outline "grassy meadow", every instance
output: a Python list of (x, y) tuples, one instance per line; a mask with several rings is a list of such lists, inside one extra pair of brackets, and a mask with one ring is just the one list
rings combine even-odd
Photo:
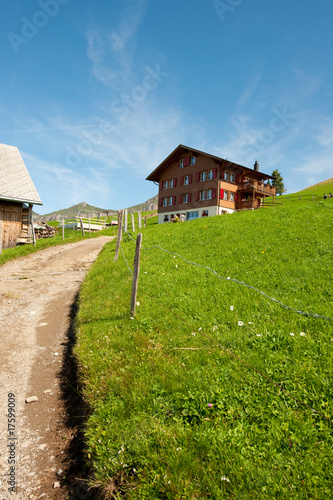
[(88, 275), (81, 290), (77, 320), (77, 342), (75, 351), (79, 364), (83, 395), (90, 410), (84, 429), (87, 462), (92, 472), (92, 483), (103, 486), (106, 498), (147, 499), (212, 499), (333, 498), (332, 452), (333, 398), (332, 364), (333, 330), (333, 248), (332, 241), (333, 199), (316, 202), (285, 203), (279, 206), (181, 223), (156, 224), (157, 218), (148, 219), (143, 235), (136, 315), (132, 319), (129, 314), (136, 233), (124, 235), (118, 261), (114, 262), (115, 240), (106, 245)]

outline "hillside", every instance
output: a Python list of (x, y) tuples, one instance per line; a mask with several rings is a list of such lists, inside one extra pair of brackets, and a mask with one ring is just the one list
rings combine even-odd
[[(333, 177), (331, 178), (316, 184), (297, 192), (289, 196), (300, 195), (311, 195), (311, 194), (322, 197), (326, 193), (327, 195), (330, 191), (333, 195)], [(289, 195), (283, 195), (286, 197)]]
[(116, 497), (130, 499), (213, 499), (332, 498), (332, 462), (333, 380), (332, 367), (333, 311), (333, 252), (332, 239), (333, 199), (318, 202), (290, 203), (256, 211), (249, 211), (180, 223), (157, 224), (152, 218), (143, 230), (140, 273), (135, 319), (129, 315), (135, 242), (135, 235), (124, 235), (118, 261), (114, 263), (115, 241), (106, 246), (84, 283), (80, 294), (75, 351), (80, 369), (82, 392), (90, 412), (85, 425), (85, 446), (87, 462), (95, 484), (101, 484)]

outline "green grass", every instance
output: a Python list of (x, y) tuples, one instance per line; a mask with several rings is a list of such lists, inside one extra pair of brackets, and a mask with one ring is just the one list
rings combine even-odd
[(76, 231), (69, 229), (65, 229), (64, 237), (66, 238), (63, 240), (61, 227), (56, 233), (54, 237), (50, 238), (38, 239), (35, 246), (32, 244), (28, 244), (17, 246), (13, 248), (7, 249), (3, 249), (0, 258), (0, 265), (1, 265), (8, 261), (29, 255), (38, 251), (52, 246), (61, 245), (69, 243), (73, 243), (90, 237), (97, 237), (100, 235), (93, 234), (89, 235), (87, 232), (83, 238), (81, 231)]
[[(93, 471), (95, 482), (114, 492), (113, 498), (140, 499), (213, 499), (332, 498), (332, 404), (333, 388), (332, 371), (333, 321), (300, 314), (233, 280), (241, 281), (294, 309), (333, 318), (332, 228), (333, 199), (314, 203), (292, 204), (181, 223), (151, 224), (144, 229), (136, 317), (132, 320), (129, 315), (132, 277), (121, 252), (118, 261), (114, 264), (115, 241), (105, 246), (82, 287), (78, 317), (76, 354), (79, 361), (83, 393), (91, 411), (85, 429), (87, 460)], [(130, 269), (133, 263), (135, 242), (126, 234), (121, 245)], [(176, 256), (152, 247), (157, 245), (188, 260), (214, 269), (222, 280), (205, 268), (194, 266)]]

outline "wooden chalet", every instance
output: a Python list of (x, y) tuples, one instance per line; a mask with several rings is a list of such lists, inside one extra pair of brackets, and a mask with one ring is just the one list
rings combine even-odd
[(260, 208), (266, 204), (266, 198), (270, 197), (275, 202), (276, 188), (268, 183), (273, 177), (259, 171), (259, 163), (255, 162), (253, 170), (225, 159), (181, 145), (179, 145), (146, 179), (159, 184), (158, 207), (158, 223), (171, 221), (177, 216), (186, 220), (229, 213), (239, 210)]
[(34, 204), (42, 206), (42, 202), (19, 152), (16, 147), (0, 144), (0, 250), (14, 247), (18, 244), (27, 243), (31, 241), (32, 227), (32, 208)]

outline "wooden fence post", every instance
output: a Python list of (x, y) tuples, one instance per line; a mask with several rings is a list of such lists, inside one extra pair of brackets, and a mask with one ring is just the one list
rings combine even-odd
[(129, 210), (125, 209), (124, 214), (124, 229), (125, 233), (127, 233), (128, 223), (127, 216), (128, 218), (128, 211)]
[(132, 231), (134, 234), (135, 230), (134, 215), (132, 212), (131, 215), (132, 227)]
[(118, 260), (119, 248), (122, 235), (122, 210), (121, 210), (119, 211), (118, 212), (118, 227), (117, 240), (115, 256), (114, 261), (115, 262)]
[(80, 221), (81, 227), (82, 235), (85, 236), (84, 227), (83, 226), (82, 217), (80, 217)]
[(135, 316), (136, 301), (137, 293), (138, 282), (140, 269), (140, 257), (142, 238), (142, 233), (139, 233), (137, 237), (136, 243), (136, 247), (134, 263), (133, 279), (132, 286), (131, 304), (130, 311), (130, 316), (133, 317)]
[(2, 253), (2, 222), (0, 219), (0, 256)]
[(35, 236), (34, 225), (32, 221), (31, 224), (32, 233), (33, 243), (34, 247), (36, 244), (36, 238)]
[(141, 223), (141, 212), (138, 212), (138, 226), (140, 230), (142, 226)]
[(144, 227), (146, 227), (146, 217), (144, 217)]

